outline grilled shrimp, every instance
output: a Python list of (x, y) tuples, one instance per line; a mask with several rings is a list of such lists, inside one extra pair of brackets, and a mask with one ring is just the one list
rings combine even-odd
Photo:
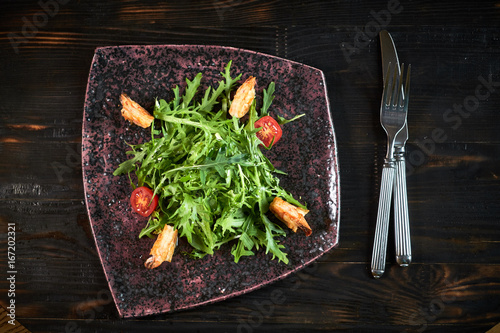
[(150, 254), (152, 255), (146, 260), (145, 265), (146, 268), (151, 269), (155, 268), (159, 266), (165, 261), (171, 262), (174, 251), (177, 243), (178, 231), (169, 225), (165, 225), (164, 229), (162, 231), (159, 235), (152, 248)]
[(154, 119), (154, 117), (149, 114), (144, 108), (134, 101), (127, 96), (126, 94), (122, 93), (120, 97), (121, 102), (123, 107), (121, 111), (122, 116), (126, 119), (141, 127), (146, 128), (150, 126)]
[(237, 90), (234, 97), (230, 107), (229, 114), (234, 117), (240, 118), (244, 116), (249, 110), (252, 103), (255, 98), (255, 89), (256, 81), (255, 77), (250, 76)]
[(279, 219), (287, 225), (291, 229), (295, 232), (297, 232), (297, 229), (303, 230), (306, 236), (310, 236), (313, 232), (304, 217), (309, 211), (305, 209), (295, 206), (285, 201), (278, 197), (275, 197), (269, 207), (269, 210)]

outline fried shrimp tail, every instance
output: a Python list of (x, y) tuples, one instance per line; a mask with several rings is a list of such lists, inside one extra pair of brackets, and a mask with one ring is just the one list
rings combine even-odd
[(244, 116), (248, 112), (255, 97), (255, 93), (256, 77), (250, 76), (237, 90), (232, 102), (229, 110), (229, 114), (234, 117), (240, 118)]
[(150, 126), (154, 119), (154, 117), (149, 114), (144, 108), (134, 101), (127, 96), (126, 94), (122, 93), (120, 97), (121, 102), (123, 107), (121, 111), (122, 116), (127, 120), (141, 127), (146, 128)]
[(310, 236), (313, 232), (304, 217), (309, 211), (305, 209), (295, 206), (285, 201), (278, 197), (275, 197), (269, 207), (269, 210), (279, 219), (295, 232), (297, 232), (297, 229), (303, 230), (306, 236)]
[(159, 266), (165, 261), (171, 262), (172, 258), (177, 242), (178, 235), (178, 231), (169, 225), (165, 225), (164, 229), (159, 235), (152, 248), (150, 254), (151, 256), (146, 260), (145, 265), (146, 268), (151, 269), (155, 268)]

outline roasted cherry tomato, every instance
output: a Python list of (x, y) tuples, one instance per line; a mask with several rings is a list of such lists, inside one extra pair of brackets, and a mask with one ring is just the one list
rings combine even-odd
[(145, 217), (151, 215), (158, 205), (158, 197), (155, 195), (153, 199), (153, 191), (146, 187), (142, 186), (137, 188), (133, 191), (130, 199), (131, 203), (132, 209), (139, 214)]
[[(255, 122), (255, 128), (261, 128), (256, 134), (258, 138), (262, 141), (265, 146), (269, 148), (271, 144), (275, 145), (280, 139), (282, 135), (282, 130), (280, 126), (275, 119), (269, 116), (264, 116)], [(273, 140), (274, 137), (274, 142)]]

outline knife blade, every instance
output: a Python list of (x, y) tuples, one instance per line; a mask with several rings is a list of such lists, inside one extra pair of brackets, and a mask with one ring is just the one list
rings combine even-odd
[[(395, 152), (394, 157), (396, 160), (396, 173), (394, 182), (394, 211), (395, 229), (396, 261), (401, 266), (408, 266), (412, 261), (409, 223), (409, 219), (407, 195), (406, 180), (405, 145), (408, 138), (408, 127), (406, 122), (404, 127), (395, 138)], [(379, 33), (382, 58), (382, 65), (384, 78), (390, 64), (396, 67), (399, 74), (401, 70), (397, 53), (392, 37), (388, 31), (384, 30)], [(400, 92), (404, 97), (404, 90)]]

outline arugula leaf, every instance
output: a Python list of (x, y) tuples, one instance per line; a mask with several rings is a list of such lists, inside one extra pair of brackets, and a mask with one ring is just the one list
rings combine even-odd
[(187, 87), (186, 87), (184, 95), (182, 97), (182, 104), (183, 108), (187, 108), (191, 102), (191, 101), (194, 97), (199, 87), (201, 82), (202, 74), (198, 73), (192, 81), (186, 78)]
[(141, 163), (144, 158), (146, 151), (139, 151), (141, 152), (137, 152), (133, 158), (126, 161), (120, 164), (118, 168), (113, 172), (113, 175), (116, 176), (132, 172), (134, 170), (137, 163)]
[(301, 114), (289, 119), (285, 119), (284, 117), (278, 116), (277, 117), (277, 121), (279, 125), (283, 125), (290, 122), (294, 121), (304, 116), (305, 116), (305, 114)]
[(222, 93), (225, 89), (225, 84), (224, 82), (220, 82), (218, 87), (217, 90), (213, 91), (211, 95), (210, 96), (211, 88), (210, 86), (206, 91), (203, 99), (201, 103), (200, 110), (205, 111), (211, 111), (213, 107), (217, 102), (217, 101)]
[(230, 60), (226, 66), (224, 70), (224, 73), (220, 72), (223, 77), (225, 81), (225, 91), (227, 98), (234, 87), (234, 86), (241, 78), (242, 74), (239, 74), (237, 77), (233, 78), (231, 77), (230, 68), (232, 64), (232, 60)]
[(273, 259), (278, 256), (278, 259), (282, 261), (286, 264), (288, 264), (287, 254), (281, 251), (284, 247), (284, 245), (279, 244), (275, 238), (274, 239), (275, 235), (285, 235), (282, 229), (270, 221), (265, 215), (261, 215), (262, 218), (265, 225), (266, 233), (266, 244), (267, 246), (266, 253), (271, 252), (273, 255)]
[(268, 110), (273, 100), (274, 100), (275, 84), (274, 82), (271, 82), (268, 87), (267, 89), (264, 89), (263, 94), (263, 104), (261, 110), (261, 117), (269, 115), (269, 114)]

